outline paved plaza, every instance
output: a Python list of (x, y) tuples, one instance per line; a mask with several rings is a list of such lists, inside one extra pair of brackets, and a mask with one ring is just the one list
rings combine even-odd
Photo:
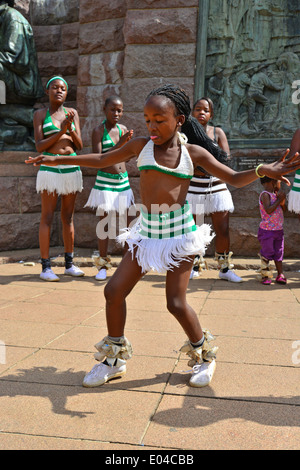
[[(209, 329), (215, 336), (214, 345), (219, 347), (216, 372), (211, 386), (199, 389), (188, 387), (189, 374), (186, 357), (178, 351), (187, 338), (166, 307), (163, 275), (149, 273), (142, 279), (128, 298), (128, 314), (126, 334), (133, 346), (134, 355), (127, 365), (127, 374), (98, 388), (88, 389), (82, 387), (82, 378), (94, 364), (94, 345), (106, 334), (104, 290), (105, 283), (94, 280), (96, 271), (88, 257), (78, 257), (77, 263), (85, 268), (85, 278), (75, 279), (63, 275), (64, 268), (57, 257), (54, 270), (61, 278), (60, 282), (49, 283), (39, 280), (40, 267), (35, 251), (22, 260), (5, 254), (0, 269), (0, 449), (61, 449), (129, 451), (147, 450), (256, 449), (300, 449), (300, 262), (286, 261), (287, 285), (261, 286), (255, 271), (257, 260), (235, 260), (238, 274), (244, 279), (242, 284), (234, 284), (219, 280), (215, 268), (204, 271), (200, 278), (190, 281), (187, 295), (190, 304), (199, 315), (202, 327)], [(114, 266), (120, 260), (114, 257)]]

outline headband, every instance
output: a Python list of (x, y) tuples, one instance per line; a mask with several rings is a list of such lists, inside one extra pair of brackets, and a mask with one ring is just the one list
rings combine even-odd
[(63, 81), (65, 84), (67, 88), (67, 92), (68, 90), (68, 85), (66, 81), (61, 77), (60, 76), (57, 76), (53, 77), (48, 81), (46, 85), (46, 88), (47, 90), (50, 84), (53, 80), (58, 80), (56, 79)]

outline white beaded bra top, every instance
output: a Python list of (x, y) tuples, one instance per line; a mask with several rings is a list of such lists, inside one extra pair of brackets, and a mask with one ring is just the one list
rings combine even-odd
[(179, 165), (174, 169), (159, 165), (156, 161), (154, 157), (154, 144), (152, 140), (149, 141), (142, 150), (137, 160), (137, 165), (140, 171), (150, 169), (156, 170), (168, 174), (170, 174), (179, 178), (187, 178), (191, 179), (194, 174), (194, 167), (188, 151), (186, 147), (187, 137), (183, 134), (178, 132), (178, 137), (181, 144), (181, 155)]

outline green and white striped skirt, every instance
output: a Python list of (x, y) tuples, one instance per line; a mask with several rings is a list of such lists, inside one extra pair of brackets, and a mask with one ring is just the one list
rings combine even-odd
[(288, 195), (288, 210), (295, 213), (300, 214), (300, 170), (296, 170), (295, 176), (292, 188)]
[[(61, 165), (53, 166), (41, 165), (37, 174), (36, 187), (37, 192), (47, 191), (49, 193), (56, 193), (59, 195), (65, 195), (82, 191), (83, 187), (82, 173), (79, 166), (71, 165)], [(44, 152), (43, 155), (57, 156), (59, 155), (55, 154)], [(68, 156), (76, 156), (76, 153), (73, 153)]]
[(127, 172), (117, 174), (107, 173), (99, 170), (97, 174), (95, 185), (92, 189), (85, 207), (97, 208), (97, 215), (102, 215), (101, 211), (109, 212), (114, 211), (120, 213), (124, 213), (130, 206), (134, 204), (134, 196), (131, 189)]
[(152, 270), (163, 273), (179, 266), (180, 262), (185, 261), (191, 256), (198, 254), (204, 255), (206, 247), (211, 241), (213, 237), (210, 226), (206, 224), (200, 226), (196, 226), (188, 203), (186, 202), (184, 206), (177, 210), (160, 214), (149, 214), (142, 209), (139, 217), (136, 223), (122, 234), (117, 237), (117, 241), (123, 244), (127, 243), (132, 255), (136, 256), (138, 264), (142, 267), (142, 271), (145, 272)]

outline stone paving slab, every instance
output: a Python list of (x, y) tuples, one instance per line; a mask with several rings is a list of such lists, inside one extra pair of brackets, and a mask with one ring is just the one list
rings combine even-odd
[[(62, 280), (57, 283), (45, 283), (39, 279), (40, 264), (27, 266), (23, 263), (0, 263), (0, 347), (0, 403), (0, 449), (67, 449), (128, 450), (134, 452), (141, 450), (264, 449), (300, 449), (300, 290), (300, 273), (296, 270), (287, 270), (288, 286), (263, 286), (258, 282), (255, 270), (249, 268), (251, 261), (239, 260), (238, 274), (244, 278), (243, 284), (230, 284), (218, 279), (216, 269), (205, 270), (199, 279), (191, 280), (188, 287), (187, 299), (199, 316), (202, 326), (211, 329), (216, 338), (214, 343), (219, 347), (217, 368), (212, 385), (199, 390), (188, 386), (190, 370), (185, 357), (178, 352), (186, 338), (180, 327), (166, 309), (164, 276), (151, 273), (144, 277), (129, 296), (127, 304), (128, 315), (126, 334), (133, 344), (134, 356), (128, 363), (126, 376), (94, 389), (86, 389), (81, 386), (84, 375), (94, 364), (94, 344), (106, 334), (104, 290), (105, 282), (94, 281), (95, 269), (87, 258), (80, 257), (86, 276), (80, 280), (63, 276), (63, 266), (59, 262), (55, 268)], [(10, 259), (16, 259), (16, 254), (10, 254)], [(290, 266), (299, 266), (293, 260)]]
[(194, 397), (177, 396), (165, 395), (162, 400), (155, 414), (145, 437), (145, 445), (158, 445), (162, 442), (176, 448), (180, 446), (185, 449), (246, 450), (264, 449), (269, 450), (293, 450), (299, 447), (300, 432), (299, 423), (299, 416), (295, 412), (295, 406), (275, 405), (267, 403), (262, 404), (245, 401), (210, 399), (202, 398), (201, 401)]

